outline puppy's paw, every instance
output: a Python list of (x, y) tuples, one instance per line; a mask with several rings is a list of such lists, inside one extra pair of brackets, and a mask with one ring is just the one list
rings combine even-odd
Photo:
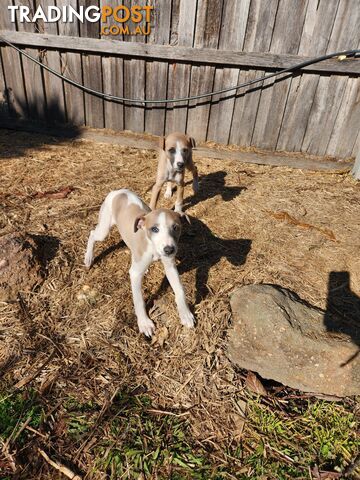
[(199, 191), (199, 183), (197, 179), (193, 181), (193, 186), (192, 184), (193, 192), (196, 193)]
[(155, 330), (155, 326), (153, 322), (148, 317), (144, 317), (144, 318), (138, 320), (138, 326), (140, 333), (142, 333), (146, 336), (150, 338), (151, 338)]
[(86, 253), (84, 260), (84, 263), (85, 267), (90, 268), (93, 262), (93, 257), (90, 253)]
[(180, 320), (182, 325), (186, 326), (188, 328), (193, 328), (195, 323), (195, 320), (193, 315), (188, 308), (183, 310), (179, 310)]
[(172, 196), (172, 187), (167, 187), (165, 192), (164, 194), (164, 198), (166, 199), (170, 199)]
[(175, 204), (174, 212), (175, 210), (175, 212), (180, 214), (181, 215), (183, 214), (182, 207), (183, 209), (183, 205), (181, 204)]

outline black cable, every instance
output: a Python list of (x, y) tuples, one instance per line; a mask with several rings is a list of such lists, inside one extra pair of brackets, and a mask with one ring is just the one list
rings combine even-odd
[(360, 54), (360, 50), (350, 50), (328, 54), (305, 61), (293, 66), (281, 70), (235, 86), (229, 87), (219, 90), (202, 94), (180, 98), (153, 100), (139, 99), (129, 98), (116, 96), (104, 93), (85, 86), (65, 76), (44, 64), (26, 52), (22, 50), (9, 41), (4, 38), (0, 34), (0, 40), (14, 49), (41, 67), (70, 84), (81, 89), (86, 92), (104, 99), (116, 102), (122, 102), (145, 105), (150, 104), (161, 104), (176, 103), (193, 100), (197, 100), (202, 98), (209, 97), (225, 93), (255, 84), (286, 73), (295, 71), (319, 62), (336, 57), (348, 57)]

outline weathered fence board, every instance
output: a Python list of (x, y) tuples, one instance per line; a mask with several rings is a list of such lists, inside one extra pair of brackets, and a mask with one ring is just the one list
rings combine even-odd
[[(178, 20), (177, 24), (172, 25), (173, 32), (176, 32), (177, 44), (180, 46), (185, 46), (192, 47), (195, 32), (196, 4), (193, 0), (182, 0), (173, 3), (173, 11), (179, 11), (175, 15)], [(168, 84), (168, 98), (180, 98), (188, 96), (190, 91), (190, 82), (191, 66), (188, 64), (182, 64), (172, 63), (169, 69)], [(187, 108), (188, 102), (183, 102), (175, 105), (168, 104), (166, 112), (166, 119), (165, 132), (168, 133), (172, 131), (186, 131), (187, 115)]]
[[(299, 151), (303, 141), (312, 105), (319, 79), (318, 75), (307, 74), (294, 78), (291, 85), (287, 101), (283, 120), (277, 145), (278, 150), (290, 150)], [(304, 26), (300, 43), (299, 54), (306, 56), (311, 54), (316, 55), (325, 54), (328, 45), (338, 6), (338, 0), (334, 0), (326, 3), (321, 1), (320, 5), (317, 0), (309, 0)]]
[[(264, 148), (272, 148), (277, 142), (282, 123), (288, 95), (292, 80), (291, 76), (283, 75), (274, 81), (264, 82), (264, 87), (262, 91), (259, 103), (258, 112), (252, 139), (252, 143)], [(274, 53), (288, 53), (297, 54), (299, 48), (306, 12), (307, 0), (280, 0), (276, 16), (270, 47), (270, 51)]]
[[(27, 108), (30, 118), (36, 119), (45, 120), (46, 116), (46, 97), (42, 68), (24, 56), (22, 59), (22, 66), (24, 78), (24, 85), (26, 93), (27, 103)], [(36, 25), (29, 23), (21, 23), (19, 22), (17, 26), (18, 31), (30, 32), (31, 33), (35, 32)], [(15, 0), (13, 5), (23, 5), (29, 7), (31, 12), (33, 12), (33, 4), (31, 0)], [(42, 61), (42, 57), (39, 51), (35, 49), (28, 48), (24, 50), (30, 55), (36, 58), (37, 60)]]
[[(63, 123), (67, 121), (64, 91), (64, 82), (47, 71), (43, 70), (44, 85), (46, 98), (46, 104), (47, 116), (52, 120), (59, 123)], [(62, 70), (61, 55), (58, 51), (46, 50), (43, 55), (42, 60), (43, 63), (56, 71), (60, 72)], [(46, 33), (56, 35), (58, 34), (58, 27), (56, 23), (50, 23), (39, 21), (37, 23), (37, 27), (40, 33)], [(50, 6), (53, 4), (52, 0), (40, 0), (42, 1), (36, 0), (34, 5), (38, 6), (40, 5), (44, 7)]]
[[(200, 0), (197, 11), (196, 32), (194, 42), (194, 48), (201, 49), (205, 47), (214, 49), (218, 47), (222, 20), (222, 16), (223, 2), (218, 0)], [(206, 140), (207, 134), (207, 129), (202, 126), (208, 125), (210, 109), (210, 97), (205, 99), (190, 101), (189, 103), (187, 123), (187, 132), (200, 141)], [(197, 95), (207, 91), (212, 91), (214, 83), (215, 68), (211, 66), (192, 66), (191, 70), (190, 87), (190, 95)]]
[[(85, 112), (84, 95), (82, 91), (66, 82), (64, 82), (64, 90), (66, 113), (67, 121), (72, 124), (77, 126), (85, 124)], [(83, 85), (83, 73), (81, 55), (77, 53), (68, 52), (70, 53), (61, 53), (62, 74)], [(74, 38), (75, 43), (78, 39), (79, 31), (79, 26), (78, 22), (66, 23), (59, 21), (58, 26), (60, 38), (68, 36)], [(57, 0), (57, 6), (61, 7), (67, 5), (71, 6), (75, 8), (78, 0)]]
[[(238, 0), (232, 3), (228, 2), (224, 2), (223, 21), (223, 28), (220, 33), (219, 49), (230, 48), (234, 50), (242, 50), (245, 36), (250, 4), (250, 0)], [(233, 115), (235, 99), (235, 91), (214, 97), (211, 106), (208, 130), (208, 136), (221, 143), (228, 143)], [(239, 77), (239, 69), (224, 68), (215, 70), (214, 90), (218, 90), (230, 87), (237, 84)], [(240, 21), (238, 20), (239, 15)]]
[[(117, 57), (103, 56), (102, 59), (103, 85), (104, 92), (123, 97), (124, 95), (124, 63), (122, 58)], [(122, 102), (113, 102), (105, 100), (104, 103), (104, 116), (105, 128), (116, 130), (124, 130), (124, 107)], [(117, 0), (101, 0), (100, 4), (103, 6), (115, 7), (119, 4)], [(113, 17), (108, 17), (106, 21), (100, 25), (104, 26), (116, 26), (116, 23)], [(123, 41), (123, 35), (120, 35), (113, 38), (116, 41)], [(106, 36), (102, 36), (103, 40), (107, 38)]]
[(6, 88), (4, 72), (3, 70), (1, 56), (1, 51), (0, 54), (0, 117), (6, 117), (9, 115), (8, 102), (6, 92)]
[[(267, 52), (269, 51), (278, 5), (278, 0), (252, 0), (249, 10), (248, 19), (244, 42), (244, 50), (252, 52)], [(251, 145), (252, 138), (257, 115), (262, 83), (240, 90), (235, 101), (229, 140), (230, 143), (246, 146)], [(247, 82), (263, 76), (265, 72), (261, 70), (241, 70), (238, 79), (238, 84)]]
[[(301, 149), (303, 151), (310, 151), (313, 153), (322, 155), (327, 154), (333, 154), (337, 150), (329, 148), (330, 139), (332, 138), (332, 145), (341, 144), (341, 136), (340, 129), (336, 123), (347, 87), (349, 81), (347, 77), (334, 75), (330, 77), (319, 77), (317, 88), (313, 98), (313, 103), (309, 114), (307, 127)], [(327, 47), (327, 53), (338, 49), (340, 50), (347, 49), (350, 44), (353, 47), (358, 48), (360, 41), (360, 32), (358, 26), (360, 23), (360, 14), (357, 1), (350, 0), (347, 2), (339, 2), (333, 26)], [(344, 149), (340, 148), (335, 155), (345, 156), (351, 155), (351, 147), (356, 139), (356, 132), (355, 137), (347, 146), (344, 154)], [(353, 81), (359, 90), (360, 87), (359, 77)], [(356, 109), (356, 103), (350, 107)], [(350, 126), (353, 136), (355, 131)], [(346, 122), (344, 115), (342, 120)], [(322, 17), (321, 21), (325, 21)]]
[[(124, 93), (126, 97), (133, 98), (137, 98), (141, 99), (145, 98), (146, 78), (146, 68), (144, 60), (134, 59), (124, 59)], [(145, 110), (143, 106), (133, 105), (125, 103), (124, 110), (124, 121), (125, 129), (137, 132), (143, 132), (145, 128)], [(127, 49), (132, 44), (140, 43), (141, 39), (141, 36), (133, 35), (123, 37)], [(126, 0), (122, 3), (130, 8), (136, 2), (132, 0)], [(133, 28), (134, 24), (130, 20), (129, 24), (129, 28)], [(145, 40), (143, 36), (141, 40)]]
[[(103, 91), (102, 64), (101, 57), (97, 55), (83, 54), (82, 57), (83, 81), (86, 86), (98, 91)], [(104, 100), (92, 94), (85, 93), (84, 95), (86, 124), (98, 128), (105, 128), (104, 109)], [(99, 39), (100, 35), (100, 23), (95, 23), (85, 22), (83, 23), (79, 22), (80, 32), (80, 36), (88, 39), (90, 38)], [(88, 6), (92, 5), (96, 6), (100, 6), (100, 0), (79, 0), (79, 6)]]
[[(168, 64), (164, 62), (158, 62), (152, 61), (146, 63), (146, 98), (153, 99), (166, 98), (167, 94), (168, 72)], [(161, 7), (155, 10), (153, 18), (153, 27), (147, 41), (154, 44), (168, 44), (170, 39), (171, 15), (171, 1), (161, 3)], [(159, 135), (163, 135), (165, 128), (165, 108), (153, 106), (145, 109), (145, 131)], [(151, 79), (161, 79), (161, 81), (151, 81)]]
[[(26, 34), (5, 30), (0, 33), (5, 39), (18, 45), (78, 52), (96, 53), (100, 55), (119, 55), (125, 58), (143, 58), (164, 61), (178, 62), (182, 65), (186, 63), (240, 67), (246, 67), (266, 69), (277, 69), (290, 68), (304, 61), (312, 60), (316, 55), (305, 57), (298, 55), (283, 53), (284, 54), (244, 52), (227, 50), (221, 51), (207, 48), (197, 49), (190, 47), (146, 44), (138, 43), (121, 42), (113, 40), (103, 40), (99, 43), (96, 39), (71, 37), (61, 37), (53, 35)], [(349, 74), (360, 75), (360, 68), (358, 59), (350, 58), (340, 61), (336, 57), (300, 69), (307, 72)]]
[[(5, 97), (8, 104), (9, 113), (13, 116), (19, 116), (24, 117), (27, 113), (27, 106), (25, 90), (22, 71), (22, 63), (20, 55), (10, 47), (2, 47), (1, 50), (4, 78), (2, 83), (5, 87), (5, 90), (2, 96)], [(10, 18), (6, 15), (0, 15), (0, 28), (8, 30), (16, 30), (16, 25), (10, 22)], [(8, 4), (7, 0), (0, 0), (0, 11), (5, 11)]]
[(360, 123), (360, 91), (358, 79), (349, 78), (344, 94), (329, 142), (327, 149), (327, 153), (331, 155), (335, 155), (337, 154), (343, 157), (349, 154), (347, 152), (352, 151), (353, 145), (355, 144)]
[[(252, 80), (272, 71), (291, 67), (300, 62), (329, 52), (360, 48), (360, 11), (357, 0), (160, 0), (154, 1), (150, 35), (100, 36), (101, 23), (90, 22), (17, 24), (10, 23), (6, 0), (1, 0), (0, 33), (48, 66), (81, 84), (106, 93), (138, 99), (180, 98), (204, 93)], [(332, 59), (317, 63), (285, 77), (262, 81), (246, 88), (196, 100), (157, 105), (131, 104), (127, 102), (112, 102), (82, 91), (39, 67), (7, 46), (1, 45), (0, 98), (5, 107), (0, 110), (22, 117), (40, 118), (78, 125), (161, 134), (176, 130), (186, 131), (197, 139), (282, 150), (297, 151), (346, 157), (357, 154), (359, 146), (360, 114), (359, 110), (360, 72), (360, 58)], [(56, 6), (119, 5), (118, 0), (56, 0)], [(32, 7), (54, 5), (53, 0), (14, 0), (14, 3)], [(125, 0), (123, 4), (130, 7), (136, 4), (149, 5), (149, 1)], [(130, 30), (136, 23), (129, 22)], [(144, 19), (139, 25), (146, 26)]]

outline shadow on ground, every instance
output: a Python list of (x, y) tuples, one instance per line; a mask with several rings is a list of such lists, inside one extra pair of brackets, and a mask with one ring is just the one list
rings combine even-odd
[(339, 333), (347, 335), (354, 344), (358, 346), (358, 350), (346, 363), (350, 362), (360, 355), (360, 298), (350, 289), (350, 273), (346, 271), (334, 271), (329, 273), (326, 313), (325, 312), (324, 323), (327, 331), (335, 334)]
[(226, 186), (225, 179), (227, 172), (223, 171), (217, 171), (201, 177), (199, 191), (194, 195), (187, 197), (184, 201), (185, 206), (184, 209), (185, 210), (217, 195), (220, 195), (225, 202), (233, 200), (237, 196), (244, 190), (246, 190), (246, 187), (236, 186)]
[[(6, 141), (0, 144), (0, 158), (11, 158), (25, 155), (28, 149), (36, 148), (40, 148), (45, 145), (61, 143), (65, 140), (69, 140), (78, 138), (81, 132), (81, 128), (68, 122), (67, 115), (59, 101), (53, 100), (47, 102), (45, 108), (41, 107), (40, 99), (32, 101), (28, 101), (25, 103), (17, 102), (21, 111), (25, 114), (22, 116), (18, 115), (11, 107), (8, 101), (4, 101), (0, 103), (0, 128), (7, 131), (6, 137)], [(26, 141), (22, 142), (21, 137), (22, 132), (28, 132), (35, 133), (31, 138), (27, 137)], [(3, 93), (3, 98), (9, 98), (6, 89)]]

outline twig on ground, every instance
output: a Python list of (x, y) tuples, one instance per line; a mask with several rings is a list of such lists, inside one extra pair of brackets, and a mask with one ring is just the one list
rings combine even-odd
[(39, 375), (46, 365), (50, 362), (54, 355), (55, 354), (55, 350), (54, 349), (51, 353), (35, 372), (27, 376), (15, 384), (13, 388), (16, 390), (21, 388), (32, 381)]
[(179, 414), (168, 411), (164, 411), (155, 409), (147, 409), (146, 411), (150, 413), (165, 415), (175, 416), (176, 417), (180, 417), (185, 416), (190, 414), (190, 412), (188, 411), (183, 412)]
[(0, 444), (2, 444), (2, 451), (4, 455), (8, 461), (11, 468), (13, 472), (16, 472), (16, 466), (15, 461), (12, 455), (9, 450), (8, 446), (8, 442), (3, 442), (0, 438)]
[(73, 472), (67, 467), (60, 463), (49, 458), (49, 456), (43, 450), (39, 448), (38, 451), (42, 457), (46, 460), (47, 463), (60, 472), (68, 478), (72, 480), (82, 480), (82, 477), (81, 477)]

